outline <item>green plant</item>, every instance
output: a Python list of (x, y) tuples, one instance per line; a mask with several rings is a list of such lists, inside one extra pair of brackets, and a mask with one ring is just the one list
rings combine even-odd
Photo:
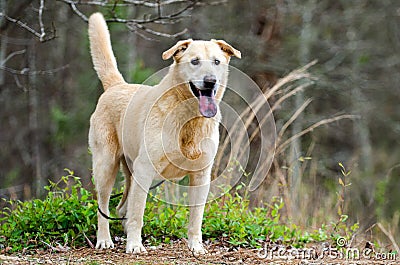
[(90, 235), (94, 234), (95, 228), (96, 205), (92, 195), (89, 191), (83, 188), (79, 178), (74, 176), (71, 170), (66, 169), (67, 174), (55, 183), (50, 181), (49, 185), (44, 187), (47, 191), (47, 195), (44, 200), (38, 199), (24, 202), (20, 201), (8, 201), (9, 206), (4, 208), (0, 213), (1, 219), (0, 233), (6, 246), (12, 251), (18, 251), (24, 249), (29, 249), (53, 244), (72, 245), (81, 244), (85, 239), (85, 235)]
[[(47, 195), (43, 200), (37, 199), (30, 201), (8, 201), (9, 206), (0, 211), (0, 244), (4, 245), (10, 252), (40, 248), (45, 248), (56, 245), (67, 246), (84, 246), (86, 239), (94, 239), (96, 231), (97, 215), (97, 206), (93, 194), (82, 186), (79, 178), (70, 170), (66, 169), (67, 174), (57, 182), (52, 182), (46, 187)], [(277, 241), (299, 247), (308, 242), (316, 242), (328, 239), (328, 227), (324, 226), (314, 231), (305, 230), (292, 223), (284, 223), (281, 219), (280, 211), (285, 207), (282, 198), (274, 197), (271, 203), (259, 208), (249, 209), (249, 196), (246, 186), (242, 183), (232, 189), (223, 196), (208, 203), (206, 207), (202, 231), (204, 239), (215, 240), (234, 246), (253, 247), (260, 247), (266, 241)], [(148, 198), (144, 218), (143, 237), (146, 244), (168, 243), (186, 237), (189, 212), (189, 208), (184, 206), (171, 206), (160, 199), (156, 193)], [(357, 227), (345, 228), (345, 218), (338, 224), (334, 224), (335, 233), (330, 238), (341, 236), (340, 232), (348, 233), (349, 229), (353, 231)], [(113, 236), (124, 236), (121, 222), (111, 222), (111, 232)], [(119, 199), (111, 199), (110, 210), (117, 205)]]
[(359, 229), (359, 225), (357, 222), (349, 227), (347, 223), (349, 215), (345, 214), (346, 198), (346, 193), (347, 189), (351, 184), (348, 179), (352, 171), (347, 171), (343, 164), (339, 162), (338, 164), (341, 169), (341, 176), (337, 179), (340, 186), (340, 190), (337, 194), (338, 202), (337, 213), (339, 217), (338, 221), (336, 223), (332, 223), (333, 230), (331, 234), (332, 239), (336, 242), (339, 238), (344, 237), (349, 240), (352, 235)]
[(351, 187), (351, 183), (348, 183), (348, 180), (350, 173), (351, 175), (351, 171), (347, 171), (346, 169), (340, 161), (338, 164), (341, 169), (341, 172), (342, 176), (339, 176), (338, 181), (339, 184), (341, 188), (340, 192), (337, 192), (338, 203), (338, 207), (337, 212), (340, 217), (341, 219), (343, 214), (344, 216), (344, 210), (346, 202), (346, 190), (350, 185)]

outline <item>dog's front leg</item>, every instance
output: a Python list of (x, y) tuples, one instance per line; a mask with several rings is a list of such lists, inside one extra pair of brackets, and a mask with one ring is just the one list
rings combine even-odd
[(149, 189), (151, 185), (154, 174), (151, 170), (146, 170), (143, 164), (137, 163), (135, 161), (134, 172), (134, 176), (129, 193), (128, 197), (127, 214), (127, 220), (125, 226), (127, 234), (127, 238), (126, 253), (142, 253), (147, 252), (142, 243), (141, 235), (141, 231), (143, 226), (143, 217), (146, 204), (146, 200)]
[(204, 210), (205, 204), (206, 203), (210, 186), (210, 169), (205, 172), (191, 174), (190, 177), (189, 200), (190, 206), (190, 213), (188, 231), (188, 246), (191, 251), (196, 254), (203, 254), (207, 253), (206, 249), (203, 247), (202, 240), (202, 234), (201, 229)]

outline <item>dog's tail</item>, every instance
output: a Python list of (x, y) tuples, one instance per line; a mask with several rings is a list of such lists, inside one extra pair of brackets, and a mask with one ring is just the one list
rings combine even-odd
[(121, 74), (118, 70), (116, 60), (112, 50), (109, 31), (106, 23), (102, 14), (98, 13), (95, 13), (90, 16), (89, 21), (89, 35), (91, 55), (93, 61), (94, 67), (102, 83), (105, 90), (110, 87), (116, 84), (125, 82)]

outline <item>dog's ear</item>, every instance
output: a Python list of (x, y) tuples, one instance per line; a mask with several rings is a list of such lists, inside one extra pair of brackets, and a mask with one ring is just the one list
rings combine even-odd
[(212, 39), (211, 41), (219, 45), (222, 51), (224, 52), (229, 56), (234, 56), (240, 59), (241, 57), (241, 52), (238, 50), (234, 48), (229, 44), (223, 40), (218, 40)]
[(188, 39), (186, 40), (178, 41), (175, 45), (166, 51), (162, 54), (162, 59), (165, 60), (169, 59), (173, 56), (177, 56), (182, 52), (186, 50), (187, 48), (193, 41), (192, 39)]

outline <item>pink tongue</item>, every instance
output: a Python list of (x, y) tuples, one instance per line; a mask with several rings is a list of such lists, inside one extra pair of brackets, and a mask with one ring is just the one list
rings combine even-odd
[(210, 118), (215, 116), (217, 112), (217, 107), (215, 102), (213, 92), (211, 97), (204, 96), (200, 94), (199, 99), (199, 110), (201, 114), (205, 117)]

